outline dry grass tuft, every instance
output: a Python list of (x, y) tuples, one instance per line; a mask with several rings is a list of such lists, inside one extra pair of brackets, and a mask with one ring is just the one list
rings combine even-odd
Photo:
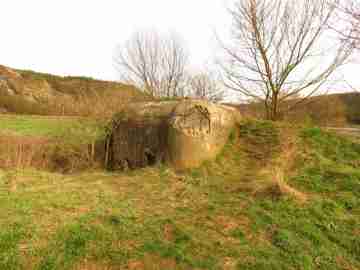
[(308, 196), (292, 187), (287, 183), (287, 179), (291, 176), (296, 174), (295, 162), (298, 154), (297, 142), (298, 138), (296, 129), (284, 128), (281, 134), (280, 145), (280, 155), (262, 170), (261, 174), (268, 180), (258, 184), (254, 189), (253, 193), (257, 196), (271, 197), (275, 199), (285, 196), (291, 197), (300, 203), (304, 203), (308, 201)]
[(287, 195), (292, 197), (296, 200), (301, 203), (305, 203), (309, 197), (303, 193), (288, 185), (287, 178), (291, 176), (296, 174), (297, 169), (295, 163), (298, 153), (298, 147), (299, 143), (298, 141), (299, 137), (297, 136), (298, 130), (293, 128), (285, 128), (282, 134), (281, 143), (281, 152), (279, 156), (275, 166), (272, 171), (272, 178), (274, 182), (274, 186), (277, 187), (281, 194)]
[(48, 139), (39, 137), (32, 137), (10, 136), (2, 135), (0, 138), (0, 167), (5, 169), (14, 168), (23, 169), (29, 167), (33, 167), (40, 168), (45, 167), (46, 160), (45, 153), (47, 152), (46, 147), (50, 141)]
[(267, 182), (254, 191), (255, 196), (264, 197), (270, 197), (276, 200), (282, 197), (286, 196), (290, 197), (294, 199), (300, 203), (306, 203), (308, 199), (307, 195), (299, 191), (287, 184), (285, 178), (284, 169), (278, 167), (273, 169), (272, 175), (272, 180)]
[(94, 119), (107, 119), (113, 116), (113, 114), (119, 111), (130, 102), (144, 99), (147, 97), (140, 97), (136, 98), (132, 92), (128, 91), (108, 92), (100, 94), (94, 91), (86, 94), (80, 94), (75, 97), (67, 96), (57, 97), (56, 100), (49, 100), (47, 106), (49, 109), (48, 115), (60, 115), (73, 116), (90, 117)]

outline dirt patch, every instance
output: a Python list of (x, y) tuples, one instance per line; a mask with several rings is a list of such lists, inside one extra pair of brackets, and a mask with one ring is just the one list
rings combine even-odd
[(170, 242), (173, 241), (174, 237), (174, 228), (172, 224), (168, 224), (168, 223), (164, 225), (163, 231), (164, 239)]
[(116, 268), (106, 265), (102, 265), (98, 263), (92, 262), (85, 260), (85, 261), (80, 263), (73, 268), (75, 270), (113, 270), (118, 269), (120, 268)]
[(146, 270), (167, 269), (171, 269), (175, 270), (179, 269), (192, 269), (190, 268), (184, 268), (184, 266), (179, 266), (176, 261), (175, 259), (167, 258), (163, 258), (153, 254), (145, 254), (143, 260), (133, 260), (129, 262), (126, 269), (133, 270)]
[(219, 224), (222, 229), (222, 232), (227, 234), (238, 227), (239, 225), (235, 219), (230, 217), (224, 216), (220, 216), (216, 218), (216, 223)]

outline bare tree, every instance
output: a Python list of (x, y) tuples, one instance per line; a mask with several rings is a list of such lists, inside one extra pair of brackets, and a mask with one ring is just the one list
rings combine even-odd
[(336, 14), (330, 22), (329, 26), (339, 34), (340, 38), (343, 42), (347, 42), (351, 44), (358, 50), (360, 49), (360, 0), (339, 0), (332, 4), (336, 7)]
[(185, 78), (185, 69), (188, 63), (188, 54), (180, 37), (175, 34), (161, 35), (153, 31), (141, 32), (134, 33), (124, 46), (119, 48), (114, 58), (115, 64), (123, 81), (130, 83), (138, 87), (154, 97), (171, 97), (183, 95), (184, 82)]
[[(330, 29), (335, 30), (341, 42), (348, 43), (349, 45), (354, 47), (356, 53), (360, 53), (360, 0), (340, 0), (333, 3), (336, 8), (336, 14), (330, 22), (329, 25)], [(349, 81), (344, 80), (344, 82), (348, 88), (355, 92), (359, 92), (356, 86), (355, 88)], [(357, 63), (357, 59), (355, 57), (354, 62)]]
[(190, 77), (189, 82), (189, 95), (196, 98), (205, 99), (214, 102), (218, 102), (224, 99), (224, 92), (220, 84), (220, 78), (213, 72), (204, 71)]
[[(265, 108), (267, 118), (275, 120), (306, 101), (311, 96), (317, 94), (326, 80), (348, 57), (353, 49), (351, 45), (340, 42), (334, 42), (327, 37), (328, 23), (333, 14), (335, 7), (325, 0), (238, 0), (233, 8), (229, 10), (233, 20), (233, 42), (229, 45), (222, 44), (227, 61), (220, 63), (224, 78), (224, 83), (229, 89), (239, 92), (246, 97), (263, 103)], [(299, 96), (295, 102), (290, 102), (291, 106), (282, 106), (289, 100)]]

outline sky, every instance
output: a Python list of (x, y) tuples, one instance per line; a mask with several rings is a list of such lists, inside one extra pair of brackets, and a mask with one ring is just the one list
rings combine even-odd
[[(1, 0), (1, 7), (0, 23), (1, 27), (0, 64), (15, 68), (32, 70), (60, 75), (68, 75), (85, 76), (108, 80), (117, 80), (118, 76), (114, 67), (113, 60), (116, 46), (125, 42), (135, 31), (145, 29), (155, 29), (159, 31), (174, 31), (183, 37), (190, 51), (191, 63), (194, 67), (200, 67), (212, 64), (218, 46), (214, 33), (218, 33), (222, 38), (228, 39), (231, 28), (231, 19), (226, 9), (234, 0), (86, 0)], [(343, 69), (337, 74), (337, 78), (344, 78), (355, 87), (360, 86), (359, 65), (352, 64)]]
[(199, 66), (205, 64), (211, 60), (217, 45), (214, 36), (214, 31), (228, 32), (231, 23), (226, 10), (226, 0), (151, 0), (41, 0), (2, 0), (0, 21), (1, 29), (0, 64), (16, 68), (27, 69), (62, 75), (81, 75), (104, 79), (113, 80), (117, 78), (113, 63), (114, 51), (117, 45), (125, 42), (135, 31), (145, 29), (155, 29), (159, 31), (174, 31), (183, 37), (190, 52), (192, 65)]

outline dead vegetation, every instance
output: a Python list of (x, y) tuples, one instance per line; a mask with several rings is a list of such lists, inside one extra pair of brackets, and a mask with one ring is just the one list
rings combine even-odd
[(280, 141), (280, 152), (278, 157), (270, 164), (268, 164), (266, 169), (270, 174), (271, 180), (268, 187), (267, 187), (262, 191), (268, 192), (273, 196), (277, 197), (282, 196), (288, 196), (293, 198), (299, 202), (303, 203), (307, 201), (307, 195), (299, 191), (292, 187), (287, 183), (288, 178), (296, 175), (296, 171), (297, 169), (295, 164), (297, 160), (297, 155), (299, 155), (298, 144), (298, 130), (289, 128), (283, 128), (282, 131)]
[(64, 173), (72, 173), (101, 167), (102, 163), (98, 160), (96, 160), (89, 144), (76, 144), (67, 142), (57, 139), (51, 139), (44, 137), (14, 136), (1, 135), (0, 138), (0, 169), (23, 169), (34, 168), (41, 170)]
[(299, 130), (297, 127), (286, 124), (275, 124), (271, 122), (249, 121), (240, 126), (239, 132), (240, 138), (239, 144), (241, 149), (246, 153), (245, 159), (248, 164), (250, 173), (248, 179), (239, 190), (249, 193), (256, 197), (266, 197), (278, 200), (283, 197), (290, 197), (301, 203), (307, 202), (307, 196), (289, 185), (287, 180), (297, 174), (296, 162), (299, 154), (298, 145), (298, 134)]

